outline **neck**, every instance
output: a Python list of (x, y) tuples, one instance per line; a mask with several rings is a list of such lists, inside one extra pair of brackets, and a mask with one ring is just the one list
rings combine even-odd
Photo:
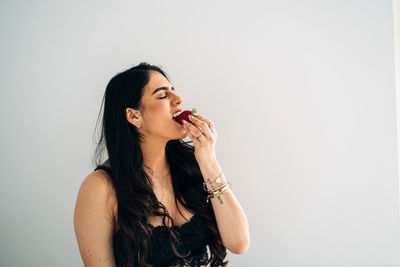
[(153, 180), (157, 180), (157, 182), (168, 182), (164, 179), (170, 179), (170, 170), (169, 165), (166, 159), (165, 148), (167, 142), (164, 140), (153, 140), (150, 142), (145, 142), (140, 144), (143, 156), (143, 161), (144, 161), (143, 165), (146, 172)]

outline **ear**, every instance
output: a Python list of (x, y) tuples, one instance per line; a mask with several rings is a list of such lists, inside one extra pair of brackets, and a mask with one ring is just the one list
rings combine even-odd
[(140, 111), (136, 109), (128, 108), (125, 109), (126, 113), (126, 117), (127, 119), (130, 123), (135, 125), (138, 122), (140, 122)]

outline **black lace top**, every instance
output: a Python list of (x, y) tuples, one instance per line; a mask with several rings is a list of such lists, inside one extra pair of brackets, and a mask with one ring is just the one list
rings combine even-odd
[[(184, 255), (189, 254), (184, 259), (174, 254), (171, 244), (170, 238), (173, 239), (170, 235), (165, 225), (155, 226), (148, 224), (152, 230), (148, 259), (148, 263), (155, 267), (187, 266), (196, 267), (205, 266), (209, 258), (207, 247), (208, 242), (211, 233), (204, 223), (201, 217), (196, 214), (191, 217), (189, 221), (179, 226), (175, 225), (171, 229), (175, 234), (178, 240), (178, 243), (174, 243), (176, 248), (180, 254)], [(111, 176), (111, 173), (107, 166), (99, 166), (94, 170), (101, 169), (107, 171)]]
[(181, 258), (174, 254), (169, 238), (169, 233), (165, 225), (157, 226), (153, 226), (149, 224), (153, 230), (153, 232), (150, 243), (151, 244), (148, 262), (154, 266), (187, 266), (198, 267), (202, 265), (206, 265), (209, 257), (207, 247), (209, 236), (209, 232), (199, 215), (194, 214), (189, 221), (180, 226), (173, 226), (172, 230), (176, 235), (178, 239), (178, 243), (175, 246), (179, 253), (185, 255), (190, 254), (184, 258)]

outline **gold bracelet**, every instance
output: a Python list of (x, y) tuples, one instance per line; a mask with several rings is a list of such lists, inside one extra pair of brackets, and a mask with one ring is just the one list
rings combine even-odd
[[(220, 174), (214, 181), (214, 182), (218, 184), (221, 183), (222, 179), (221, 178), (222, 174), (222, 170)], [(204, 191), (208, 192), (210, 190), (207, 190), (206, 184), (204, 180), (203, 182), (203, 187)]]
[(228, 183), (225, 183), (225, 184), (215, 189), (207, 190), (207, 193), (212, 193), (217, 191), (226, 186)]
[(226, 189), (224, 188), (226, 188), (232, 185), (229, 183), (227, 183), (225, 184), (221, 187), (215, 190), (213, 190), (210, 192), (208, 193), (213, 194), (220, 193)]
[(207, 195), (207, 198), (206, 202), (208, 203), (210, 198), (215, 198), (213, 197), (218, 196), (222, 194), (228, 190), (232, 187), (230, 183), (226, 183), (228, 184), (224, 185), (224, 188), (221, 189), (213, 192)]

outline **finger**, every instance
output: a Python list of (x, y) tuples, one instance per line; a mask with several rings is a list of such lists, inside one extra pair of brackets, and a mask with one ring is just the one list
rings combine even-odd
[(207, 138), (211, 138), (211, 131), (207, 123), (208, 122), (206, 122), (195, 117), (190, 117), (189, 115), (189, 120), (193, 122), (196, 126), (200, 127), (204, 133), (204, 134)]
[(199, 142), (199, 140), (195, 137), (193, 133), (187, 129), (184, 129), (186, 133), (194, 144), (196, 146), (198, 146)]
[(201, 120), (206, 122), (210, 129), (214, 134), (216, 134), (215, 125), (207, 118), (203, 116), (196, 114), (194, 114), (195, 117)]
[(185, 124), (184, 122), (184, 128), (187, 133), (192, 140), (193, 141), (196, 143), (196, 142), (200, 142), (197, 137), (199, 137), (204, 134), (195, 126), (190, 124), (190, 122), (186, 122)]
[[(199, 131), (200, 131), (201, 134), (204, 135), (204, 133), (203, 129), (199, 126), (194, 123), (196, 122), (193, 122), (189, 117), (187, 120), (183, 120), (186, 121), (188, 125), (187, 126), (192, 126), (191, 128), (189, 127), (189, 130), (190, 128), (195, 135), (196, 133), (197, 135), (197, 131), (195, 133), (195, 129), (197, 129)], [(197, 136), (199, 136), (198, 134)]]

